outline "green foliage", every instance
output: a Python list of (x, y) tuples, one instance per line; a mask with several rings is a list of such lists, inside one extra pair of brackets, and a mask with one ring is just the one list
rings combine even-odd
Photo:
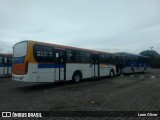
[(140, 52), (141, 55), (147, 56), (151, 58), (151, 67), (156, 68), (160, 68), (160, 54), (153, 50), (148, 50)]

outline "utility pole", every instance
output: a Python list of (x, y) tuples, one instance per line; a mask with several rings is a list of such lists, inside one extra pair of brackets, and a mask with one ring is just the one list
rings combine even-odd
[(153, 54), (152, 54), (153, 52), (152, 53), (153, 47), (154, 46), (150, 46), (151, 52), (151, 56), (152, 56), (151, 61), (151, 67), (153, 67)]
[(150, 47), (151, 51), (153, 50), (153, 46)]

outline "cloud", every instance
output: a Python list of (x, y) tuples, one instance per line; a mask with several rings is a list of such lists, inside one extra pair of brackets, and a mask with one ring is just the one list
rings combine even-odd
[(1, 42), (0, 47), (0, 53), (13, 53), (11, 52), (12, 50), (12, 45), (6, 41), (0, 40), (0, 44)]
[(159, 53), (160, 51), (158, 46), (159, 42), (158, 41), (160, 37), (159, 35), (160, 15), (159, 13), (160, 9), (160, 0), (130, 0), (132, 1), (124, 0), (100, 0), (102, 1), (94, 0), (66, 0), (44, 0), (29, 0), (25, 1), (17, 0), (1, 0), (0, 3), (0, 40), (7, 41), (0, 44), (1, 49), (11, 50), (12, 45), (19, 41), (29, 39), (52, 43), (75, 46), (77, 47), (92, 48), (102, 49), (110, 51), (127, 51), (137, 53), (148, 48), (151, 44)]

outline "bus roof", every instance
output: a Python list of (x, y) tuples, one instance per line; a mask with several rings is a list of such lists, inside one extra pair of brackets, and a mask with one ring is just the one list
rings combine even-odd
[(12, 54), (2, 53), (0, 53), (0, 56), (12, 57)]
[(101, 53), (103, 53), (114, 54), (114, 53), (102, 51), (93, 50), (89, 49), (82, 48), (69, 46), (62, 45), (50, 43), (41, 42), (32, 40), (24, 40), (26, 41), (22, 41), (15, 44), (14, 46), (19, 43), (24, 42), (32, 42), (42, 45), (53, 46), (57, 48), (55, 49), (70, 49), (79, 50), (91, 52), (96, 54)]
[(151, 57), (140, 55), (141, 54), (136, 54), (124, 52), (118, 52), (116, 53), (115, 54), (115, 55), (120, 56), (125, 56), (129, 55), (142, 57), (149, 58)]

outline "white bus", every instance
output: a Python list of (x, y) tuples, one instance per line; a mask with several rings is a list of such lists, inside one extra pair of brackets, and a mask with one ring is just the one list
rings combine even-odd
[(113, 77), (116, 73), (115, 58), (114, 54), (110, 53), (91, 50), (73, 47), (59, 45), (39, 42), (28, 40), (27, 41), (23, 41), (15, 44), (13, 47), (13, 61), (12, 78), (13, 80), (31, 82), (54, 82), (62, 80), (67, 81), (71, 80), (75, 83), (78, 83), (81, 79), (90, 78), (96, 78), (104, 76), (109, 76)]
[(0, 77), (12, 75), (11, 74), (12, 69), (11, 71), (12, 68), (12, 54), (6, 54), (0, 53)]
[(151, 61), (149, 57), (140, 55), (139, 54), (135, 54), (123, 52), (120, 52), (115, 54), (119, 57), (119, 67), (122, 74), (125, 73), (129, 73), (133, 74), (136, 73), (141, 72), (145, 73), (146, 72), (150, 69), (151, 63)]

